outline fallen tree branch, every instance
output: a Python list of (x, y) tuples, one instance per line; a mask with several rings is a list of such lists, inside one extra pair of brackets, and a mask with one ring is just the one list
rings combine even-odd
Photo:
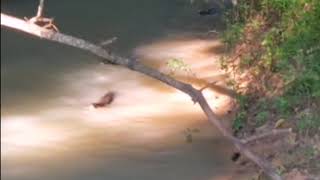
[(254, 135), (240, 141), (244, 144), (249, 144), (262, 139), (272, 136), (276, 136), (284, 134), (287, 134), (292, 132), (292, 129), (291, 128), (287, 129), (274, 129), (268, 132), (263, 133), (258, 135)]
[(102, 62), (108, 64), (110, 63), (123, 66), (135, 71), (139, 72), (158, 80), (187, 94), (192, 98), (192, 101), (199, 104), (211, 123), (218, 128), (219, 131), (229, 140), (230, 140), (241, 153), (252, 161), (257, 165), (270, 177), (275, 180), (281, 180), (281, 177), (276, 173), (276, 169), (267, 161), (261, 158), (256, 155), (240, 140), (229, 133), (219, 120), (217, 116), (212, 110), (203, 95), (201, 91), (196, 89), (189, 84), (184, 83), (174, 79), (156, 70), (146, 66), (135, 60), (130, 59), (119, 56), (110, 52), (99, 46), (84, 40), (68, 35), (57, 32), (53, 30), (44, 28), (37, 25), (24, 20), (1, 13), (1, 25), (28, 33), (32, 35), (37, 36), (44, 39), (57, 42), (74, 47), (90, 52), (98, 57), (102, 58)]

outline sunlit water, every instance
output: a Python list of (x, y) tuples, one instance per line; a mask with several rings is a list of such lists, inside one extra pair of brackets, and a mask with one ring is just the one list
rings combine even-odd
[[(147, 77), (120, 67), (99, 64), (99, 59), (91, 55), (75, 49), (37, 39), (21, 33), (12, 32), (2, 28), (1, 34), (1, 177), (6, 180), (16, 179), (45, 180), (67, 179), (73, 180), (92, 179), (96, 180), (113, 179), (188, 179), (192, 180), (231, 179), (239, 179), (241, 174), (235, 174), (236, 168), (229, 159), (233, 148), (207, 121), (200, 108), (192, 103), (188, 96)], [(48, 1), (46, 13), (54, 17), (61, 31), (97, 42), (116, 36), (119, 40), (109, 47), (118, 53), (140, 59), (145, 63), (169, 74), (170, 70), (166, 64), (172, 58), (183, 60), (191, 71), (186, 72), (182, 71), (175, 72), (174, 76), (199, 88), (213, 82), (218, 86), (224, 87), (226, 77), (218, 68), (218, 61), (221, 51), (221, 44), (205, 32), (217, 28), (213, 22), (218, 22), (219, 17), (199, 17), (197, 13), (199, 6), (191, 6), (188, 1), (176, 0), (145, 0), (135, 1), (114, 0), (105, 2), (73, 1)], [(230, 93), (222, 88), (215, 89), (211, 88), (203, 91), (215, 112), (222, 115), (229, 110), (231, 102)], [(35, 10), (36, 2), (4, 1), (2, 11), (22, 16), (31, 16)], [(114, 91), (116, 95), (114, 102), (105, 109), (92, 109), (89, 105), (108, 91)], [(200, 130), (193, 134), (192, 144), (186, 141), (186, 128)]]

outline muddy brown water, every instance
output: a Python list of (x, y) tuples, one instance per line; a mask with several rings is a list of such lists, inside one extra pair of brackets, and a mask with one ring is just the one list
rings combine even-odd
[[(91, 55), (69, 47), (40, 40), (31, 36), (1, 28), (1, 177), (5, 180), (78, 180), (160, 179), (210, 180), (217, 179), (241, 179), (246, 174), (236, 173), (237, 168), (230, 160), (233, 148), (206, 119), (200, 108), (192, 103), (187, 95), (140, 74), (120, 67), (99, 64), (99, 59)], [(230, 107), (231, 100), (230, 93), (224, 86), (226, 75), (219, 70), (218, 61), (221, 51), (221, 43), (214, 38), (205, 35), (208, 30), (218, 29), (217, 24), (219, 17), (201, 17), (197, 15), (197, 6), (191, 6), (188, 1), (174, 0), (143, 0), (137, 1), (112, 0), (95, 2), (81, 1), (47, 1), (46, 14), (54, 17), (61, 31), (97, 42), (116, 36), (118, 40), (109, 47), (120, 54), (140, 59), (145, 63), (165, 73), (171, 73), (166, 63), (171, 59), (182, 59), (191, 71), (177, 71), (174, 75), (181, 80), (193, 83), (194, 87), (202, 87), (208, 82), (216, 82), (218, 89), (212, 88), (206, 89), (204, 93), (216, 113), (223, 115)], [(2, 1), (2, 11), (20, 16), (30, 16), (34, 13), (37, 1)], [(114, 102), (106, 108), (92, 109), (88, 106), (108, 91), (116, 92)], [(199, 130), (192, 135), (192, 144), (186, 141), (187, 128)]]

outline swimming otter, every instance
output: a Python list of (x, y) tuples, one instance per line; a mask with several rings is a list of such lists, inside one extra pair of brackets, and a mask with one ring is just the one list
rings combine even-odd
[(217, 8), (212, 8), (208, 9), (199, 11), (199, 14), (203, 16), (208, 15), (215, 15), (219, 12)]
[(94, 103), (92, 103), (92, 106), (95, 108), (100, 108), (105, 107), (113, 102), (115, 94), (114, 92), (110, 92), (106, 93), (102, 98), (101, 96), (100, 100)]
[(231, 158), (232, 161), (235, 162), (240, 158), (241, 154), (239, 152), (235, 152), (235, 154), (234, 152)]

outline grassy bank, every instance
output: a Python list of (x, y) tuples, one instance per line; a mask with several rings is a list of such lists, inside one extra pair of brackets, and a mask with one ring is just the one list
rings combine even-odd
[(231, 78), (229, 84), (239, 94), (237, 99), (239, 107), (233, 122), (234, 133), (238, 136), (245, 136), (249, 134), (254, 134), (276, 128), (293, 128), (294, 136), (286, 139), (289, 144), (273, 153), (274, 160), (278, 162), (279, 172), (285, 174), (289, 177), (294, 173), (303, 176), (319, 175), (320, 165), (317, 161), (320, 157), (320, 53), (320, 0), (239, 0), (237, 5), (226, 14), (227, 28), (222, 37), (229, 55), (221, 59), (221, 66), (229, 73)]

